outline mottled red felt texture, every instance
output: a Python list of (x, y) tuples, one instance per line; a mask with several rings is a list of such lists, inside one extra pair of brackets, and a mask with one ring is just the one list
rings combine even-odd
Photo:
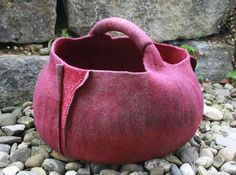
[[(196, 63), (185, 50), (169, 45), (150, 42), (141, 30), (123, 21), (117, 23), (118, 18), (99, 23), (98, 28), (94, 27), (88, 36), (74, 39), (70, 38), (60, 38), (53, 43), (49, 61), (40, 74), (35, 87), (33, 100), (36, 128), (45, 142), (58, 151), (66, 155), (77, 159), (103, 163), (116, 163), (137, 162), (165, 155), (175, 150), (184, 144), (193, 136), (199, 125), (203, 111), (203, 97), (193, 70)], [(110, 30), (118, 30), (132, 37), (112, 37), (102, 34)], [(122, 28), (121, 24), (126, 24), (126, 28)], [(140, 42), (140, 38), (144, 38), (145, 42)], [(132, 29), (134, 34), (129, 34)], [(108, 29), (103, 27), (109, 25)], [(139, 39), (135, 40), (140, 35)]]

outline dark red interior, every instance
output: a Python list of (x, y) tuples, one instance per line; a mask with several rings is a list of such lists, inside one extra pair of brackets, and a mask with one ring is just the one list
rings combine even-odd
[[(110, 37), (103, 35), (105, 36), (89, 37), (77, 40), (65, 39), (58, 40), (55, 47), (55, 53), (63, 60), (68, 64), (72, 66), (84, 69), (97, 70), (127, 71), (132, 72), (146, 72), (143, 63), (143, 54), (130, 39), (126, 38), (121, 38), (111, 39)], [(183, 51), (171, 46), (156, 44), (157, 48), (161, 54), (163, 60), (171, 64), (175, 64), (181, 61), (187, 57), (186, 52)]]

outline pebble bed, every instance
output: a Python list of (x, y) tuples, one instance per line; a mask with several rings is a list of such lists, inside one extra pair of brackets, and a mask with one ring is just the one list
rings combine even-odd
[(190, 175), (236, 175), (236, 115), (235, 111), (236, 107), (236, 88), (229, 84), (222, 85), (217, 83), (203, 83), (201, 85), (204, 97), (204, 101), (205, 105), (203, 119), (197, 131), (190, 141), (173, 153), (162, 158), (158, 158), (139, 163), (132, 163), (120, 165), (108, 165), (92, 163), (72, 159), (64, 156), (47, 146), (40, 138), (34, 126), (32, 102), (26, 102), (20, 107), (5, 107), (0, 109), (0, 175), (61, 175), (88, 175), (92, 174), (109, 175)]

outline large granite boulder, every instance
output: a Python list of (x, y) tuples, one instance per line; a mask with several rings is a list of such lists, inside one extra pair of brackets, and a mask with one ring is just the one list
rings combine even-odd
[(230, 45), (223, 43), (219, 41), (218, 42), (196, 41), (186, 43), (197, 49), (199, 54), (198, 63), (196, 69), (196, 75), (200, 77), (206, 78), (213, 81), (219, 81), (225, 78), (226, 78), (226, 74), (231, 70), (233, 69), (232, 62), (232, 60), (234, 56), (234, 47)]
[(138, 25), (150, 35), (154, 40), (161, 41), (173, 40), (181, 38), (197, 38), (214, 34), (219, 32), (220, 28), (219, 27), (226, 12), (236, 3), (235, 0), (183, 0), (179, 1), (175, 0), (139, 0), (133, 1), (111, 0), (107, 1), (103, 0), (85, 1), (87, 0), (64, 0), (65, 8), (68, 18), (69, 29), (80, 35), (86, 34), (95, 23), (97, 21), (101, 19), (114, 16), (118, 17), (122, 17), (132, 21)]
[(39, 72), (42, 68), (43, 66), (46, 62), (48, 57), (46, 56), (30, 56), (8, 55), (1, 55), (0, 58), (0, 108), (9, 105), (19, 105), (26, 101), (31, 100), (32, 100), (32, 95), (34, 86)]
[(54, 33), (56, 20), (56, 0), (39, 0), (41, 1), (35, 0), (18, 0), (14, 1), (10, 0), (1, 0), (0, 5), (0, 42), (28, 43), (36, 43), (48, 41), (54, 37)]

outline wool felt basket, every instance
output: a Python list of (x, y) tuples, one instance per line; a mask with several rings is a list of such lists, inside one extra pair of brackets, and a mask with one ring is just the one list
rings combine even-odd
[[(141, 29), (134, 24), (124, 19), (118, 18), (108, 18), (98, 22), (91, 30), (87, 36), (76, 38), (58, 38), (52, 45), (49, 60), (39, 75), (34, 89), (33, 102), (36, 128), (44, 141), (53, 148), (63, 154), (77, 159), (102, 163), (114, 163), (137, 162), (161, 156), (175, 150), (187, 142), (194, 134), (197, 129), (203, 113), (203, 97), (193, 70), (195, 62), (185, 50), (171, 45), (154, 43)], [(106, 32), (118, 31), (123, 33), (127, 36), (112, 37)]]

